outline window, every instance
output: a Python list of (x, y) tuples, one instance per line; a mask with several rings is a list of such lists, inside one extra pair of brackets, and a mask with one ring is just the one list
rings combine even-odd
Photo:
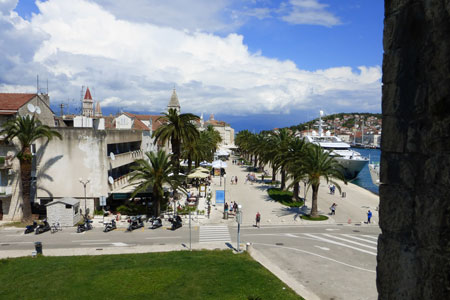
[(72, 205), (68, 204), (66, 204), (65, 207), (67, 209), (72, 209)]

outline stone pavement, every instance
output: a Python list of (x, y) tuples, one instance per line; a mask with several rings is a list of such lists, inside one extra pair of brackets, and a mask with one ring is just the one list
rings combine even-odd
[[(307, 191), (306, 198), (307, 208), (289, 208), (274, 201), (267, 195), (267, 189), (272, 186), (264, 184), (259, 181), (254, 183), (249, 182), (245, 183), (245, 179), (248, 172), (245, 166), (232, 165), (231, 159), (227, 161), (228, 166), (226, 169), (227, 175), (225, 184), (223, 177), (220, 185), (220, 177), (215, 177), (211, 186), (214, 198), (215, 190), (226, 189), (225, 194), (226, 202), (235, 201), (242, 206), (243, 216), (243, 225), (251, 225), (255, 224), (255, 217), (258, 210), (261, 215), (261, 226), (273, 224), (283, 225), (332, 224), (353, 224), (357, 223), (366, 226), (365, 221), (367, 221), (367, 213), (369, 209), (373, 212), (372, 225), (378, 225), (378, 210), (379, 196), (349, 182), (347, 185), (341, 184), (342, 191), (347, 195), (343, 198), (336, 189), (336, 193), (331, 196), (327, 183), (323, 180), (320, 187), (318, 201), (319, 212), (329, 216), (329, 220), (319, 222), (302, 220), (300, 217), (304, 212), (309, 212), (311, 205), (312, 190)], [(227, 220), (223, 220), (223, 204), (212, 207), (210, 219), (201, 220), (200, 224), (205, 223), (225, 223), (231, 225), (236, 225), (236, 223), (233, 215)], [(334, 203), (337, 203), (336, 214), (332, 216), (328, 215), (330, 211), (329, 207)], [(238, 176), (238, 184), (231, 184), (231, 176)], [(300, 196), (304, 195), (304, 185), (301, 185)]]

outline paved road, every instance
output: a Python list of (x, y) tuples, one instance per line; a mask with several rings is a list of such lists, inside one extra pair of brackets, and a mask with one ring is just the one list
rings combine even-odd
[[(342, 226), (330, 224), (313, 226), (297, 225), (265, 225), (260, 228), (249, 226), (241, 226), (241, 244), (252, 243), (254, 250), (272, 266), (280, 270), (293, 279), (307, 290), (312, 291), (321, 299), (377, 299), (375, 281), (377, 237), (381, 230), (374, 226)], [(164, 247), (165, 251), (172, 249), (187, 249), (189, 245), (189, 227), (185, 226), (172, 232), (163, 227), (155, 230), (141, 229), (126, 233), (123, 229), (105, 233), (99, 228), (78, 235), (73, 227), (54, 234), (49, 232), (39, 235), (24, 235), (22, 229), (0, 229), (0, 257), (8, 253), (24, 253), (28, 256), (34, 249), (34, 241), (43, 242), (44, 253), (50, 250), (54, 253), (71, 247), (76, 255), (78, 250), (89, 249), (98, 251), (107, 250), (129, 253), (140, 247), (146, 247), (143, 252), (160, 247)], [(209, 245), (213, 248), (226, 248), (231, 245), (236, 248), (237, 234), (237, 226), (210, 225), (193, 226), (191, 232), (193, 248), (197, 249)]]

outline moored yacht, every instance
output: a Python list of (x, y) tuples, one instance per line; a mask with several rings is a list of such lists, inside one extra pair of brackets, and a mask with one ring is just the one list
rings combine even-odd
[(379, 186), (380, 182), (380, 164), (378, 163), (371, 163), (368, 165), (372, 181), (375, 185)]
[(347, 179), (353, 179), (357, 177), (359, 173), (368, 162), (368, 158), (363, 157), (359, 152), (350, 149), (350, 145), (342, 140), (335, 136), (327, 135), (323, 135), (322, 126), (322, 122), (321, 117), (323, 113), (321, 110), (319, 121), (319, 134), (314, 135), (314, 134), (303, 136), (306, 142), (313, 143), (318, 145), (322, 148), (330, 153), (344, 168), (344, 174)]

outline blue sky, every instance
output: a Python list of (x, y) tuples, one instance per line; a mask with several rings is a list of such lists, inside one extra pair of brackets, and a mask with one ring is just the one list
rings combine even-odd
[(49, 80), (49, 91), (54, 112), (59, 113), (58, 105), (63, 101), (73, 112), (78, 108), (81, 86), (89, 86), (94, 96), (106, 113), (115, 113), (120, 110), (140, 112), (162, 112), (170, 99), (171, 91), (175, 85), (184, 112), (215, 114), (216, 118), (229, 122), (236, 129), (260, 130), (293, 125), (316, 117), (320, 108), (329, 114), (340, 112), (381, 112), (381, 84), (383, 1), (357, 0), (288, 0), (284, 1), (254, 0), (169, 0), (165, 1), (147, 0), (52, 0), (36, 2), (30, 1), (5, 0), (0, 5), (0, 50), (6, 54), (0, 60), (4, 71), (0, 76), (0, 90), (4, 92), (35, 92), (37, 73), (43, 82)]

